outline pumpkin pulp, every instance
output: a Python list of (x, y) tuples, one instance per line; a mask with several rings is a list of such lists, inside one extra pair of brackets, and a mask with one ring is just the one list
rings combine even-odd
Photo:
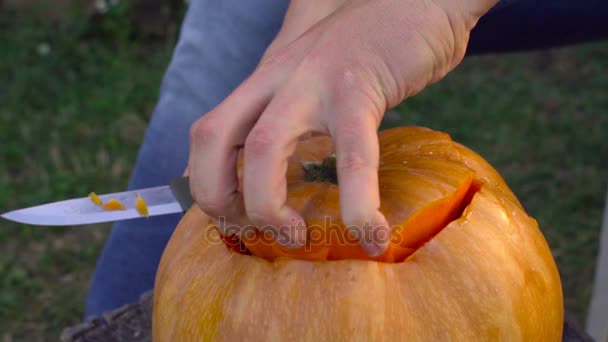
[(314, 137), (300, 143), (288, 163), (287, 178), (288, 189), (287, 204), (299, 212), (307, 224), (307, 243), (301, 249), (290, 250), (275, 242), (273, 237), (258, 231), (240, 236), (240, 241), (236, 237), (223, 238), (228, 247), (243, 254), (251, 254), (271, 261), (282, 257), (318, 261), (352, 259), (372, 260), (391, 263), (403, 261), (437, 234), (452, 221), (459, 217), (482, 183), (471, 169), (464, 164), (456, 146), (447, 134), (416, 127), (405, 127), (380, 132), (380, 155), (379, 180), (381, 203), (380, 210), (385, 216), (392, 230), (389, 246), (385, 253), (372, 259), (363, 251), (356, 239), (346, 228), (341, 220), (335, 156), (331, 140), (326, 137)]

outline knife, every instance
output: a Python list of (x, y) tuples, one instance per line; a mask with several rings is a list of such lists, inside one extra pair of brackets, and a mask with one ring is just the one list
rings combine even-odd
[(122, 192), (99, 195), (99, 197), (104, 203), (111, 199), (116, 199), (123, 203), (126, 209), (122, 210), (108, 211), (93, 203), (89, 197), (78, 198), (45, 204), (28, 208), (11, 211), (0, 215), (4, 219), (30, 225), (55, 226), (66, 226), (81, 225), (141, 218), (143, 217), (135, 208), (135, 201), (138, 196), (142, 197), (147, 205), (149, 216), (156, 216), (184, 212), (192, 206), (193, 202), (190, 191), (188, 177), (181, 177), (171, 181), (169, 185)]

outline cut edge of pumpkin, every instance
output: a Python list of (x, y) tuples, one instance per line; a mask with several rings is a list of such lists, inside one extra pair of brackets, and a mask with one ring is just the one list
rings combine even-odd
[[(459, 219), (470, 204), (474, 196), (480, 189), (481, 183), (472, 177), (466, 181), (464, 186), (449, 197), (441, 199), (435, 203), (426, 206), (417, 212), (400, 225), (401, 231), (395, 234), (400, 240), (397, 246), (403, 249), (393, 256), (395, 262), (401, 262), (405, 260), (440, 233), (452, 222)], [(440, 207), (441, 217), (436, 212)]]
[(401, 262), (405, 262), (414, 258), (416, 252), (425, 246), (429, 242), (438, 235), (446, 228), (454, 222), (461, 220), (467, 211), (471, 204), (476, 194), (481, 190), (484, 185), (483, 181), (476, 178), (474, 178), (465, 193), (460, 202), (455, 208), (452, 215), (445, 222), (438, 230), (427, 239), (426, 239), (417, 245), (410, 254), (405, 257)]
[[(453, 222), (461, 219), (466, 210), (472, 202), (475, 195), (480, 191), (483, 186), (483, 181), (475, 177), (473, 177), (468, 186), (463, 188), (463, 194), (455, 194), (461, 200), (457, 200), (457, 204), (451, 208), (450, 212), (443, 222), (439, 224), (439, 228), (434, 228), (432, 233), (427, 238), (419, 239), (417, 244), (413, 246), (392, 245), (383, 255), (385, 258), (380, 257), (365, 259), (352, 258), (354, 260), (383, 262), (381, 263), (398, 263), (407, 261), (415, 255), (415, 253), (440, 233)], [(272, 261), (263, 256), (254, 255), (236, 235), (231, 236), (221, 236), (225, 245), (231, 252), (245, 256), (255, 257), (270, 263), (285, 259), (309, 261), (310, 262), (332, 262), (346, 260), (351, 260), (351, 258), (317, 260), (310, 260), (311, 256), (299, 258), (288, 257), (276, 255)], [(434, 206), (430, 206), (412, 216), (426, 215), (433, 210)]]

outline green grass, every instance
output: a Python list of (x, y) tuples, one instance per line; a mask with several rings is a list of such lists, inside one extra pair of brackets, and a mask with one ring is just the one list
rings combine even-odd
[[(567, 308), (582, 322), (588, 302), (597, 252), (597, 240), (608, 176), (608, 96), (608, 44), (594, 44), (548, 52), (472, 58), (441, 82), (400, 106), (401, 118), (386, 119), (385, 125), (419, 124), (449, 132), (454, 138), (480, 152), (503, 174), (530, 214), (537, 218), (558, 262), (563, 281)], [(141, 138), (158, 95), (159, 83), (172, 51), (167, 44), (155, 45), (132, 43), (110, 24), (93, 28), (104, 33), (91, 36), (86, 22), (55, 28), (26, 22), (0, 12), (0, 131), (0, 211), (83, 195), (92, 190), (107, 192), (121, 190), (126, 186)], [(62, 328), (79, 322), (90, 276), (108, 230), (108, 226), (40, 229), (0, 221), (0, 338), (7, 340), (56, 340)], [(39, 53), (44, 42), (51, 48), (47, 55)]]
[[(47, 27), (14, 19), (0, 13), (0, 74), (2, 78), (0, 91), (0, 212), (16, 208), (83, 195), (92, 190), (110, 192), (125, 189), (139, 144), (157, 96), (161, 78), (171, 53), (169, 47), (129, 44), (119, 36), (99, 36), (82, 38), (92, 28), (76, 22), (64, 27)], [(15, 340), (56, 340), (62, 328), (80, 322), (84, 298), (92, 271), (108, 230), (108, 226), (41, 229), (37, 227), (27, 227), (0, 221), (0, 340), (8, 335)], [(50, 52), (45, 55), (40, 53), (40, 44), (48, 44)]]

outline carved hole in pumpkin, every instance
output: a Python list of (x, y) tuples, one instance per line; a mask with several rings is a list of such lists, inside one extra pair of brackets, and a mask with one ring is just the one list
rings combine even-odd
[(465, 211), (470, 205), (476, 193), (480, 191), (483, 185), (481, 181), (474, 179), (465, 196), (463, 199), (455, 216), (450, 222), (450, 223), (457, 220), (461, 218)]
[[(392, 262), (402, 262), (413, 256), (415, 251), (422, 247), (431, 240), (452, 222), (456, 221), (461, 218), (465, 211), (470, 205), (476, 193), (479, 192), (483, 184), (481, 181), (474, 179), (468, 188), (464, 196), (454, 211), (440, 226), (435, 232), (435, 233), (426, 239), (422, 240), (412, 248), (406, 253), (388, 260), (381, 260), (379, 261)], [(233, 235), (234, 236), (223, 236), (222, 239), (227, 248), (239, 254), (246, 255), (252, 255), (252, 253), (238, 237)]]
[(239, 254), (247, 255), (251, 255), (251, 253), (235, 234), (231, 236), (222, 236), (222, 240), (228, 249), (229, 249)]
[(470, 205), (476, 193), (480, 191), (483, 185), (482, 181), (474, 179), (455, 211), (450, 216), (437, 232), (427, 239), (424, 240), (419, 244), (414, 247), (414, 251), (402, 260), (397, 260), (396, 262), (404, 261), (412, 257), (413, 257), (415, 251), (421, 248), (427, 243), (440, 233), (445, 228), (453, 222), (460, 220), (463, 216), (465, 212)]

